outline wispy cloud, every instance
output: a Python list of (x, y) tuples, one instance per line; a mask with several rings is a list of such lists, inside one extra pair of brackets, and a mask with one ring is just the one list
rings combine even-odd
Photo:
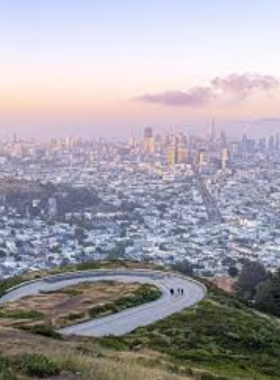
[(144, 94), (137, 99), (149, 103), (156, 103), (165, 105), (188, 106), (201, 106), (209, 102), (213, 95), (211, 89), (206, 87), (193, 87), (186, 91), (178, 90), (180, 91), (167, 91), (162, 93), (150, 94)]
[(222, 94), (235, 96), (240, 99), (244, 99), (250, 96), (255, 92), (275, 90), (279, 85), (279, 80), (273, 76), (256, 74), (245, 74), (241, 75), (233, 74), (223, 78), (219, 77), (214, 78), (211, 83), (211, 87), (213, 91), (221, 91)]
[(249, 97), (258, 92), (266, 92), (271, 91), (279, 87), (279, 80), (275, 77), (267, 75), (253, 74), (232, 74), (225, 77), (217, 77), (210, 81), (209, 85), (203, 86), (192, 87), (186, 90), (171, 90), (159, 93), (150, 93), (144, 94), (138, 97), (136, 100), (152, 104), (157, 104), (171, 106), (200, 107), (213, 102), (221, 102), (225, 100), (238, 101), (244, 100)]

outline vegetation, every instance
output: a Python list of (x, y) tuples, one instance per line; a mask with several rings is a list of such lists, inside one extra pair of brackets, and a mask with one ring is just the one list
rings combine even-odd
[(44, 324), (39, 324), (35, 325), (19, 325), (18, 327), (22, 329), (30, 332), (34, 334), (39, 335), (46, 337), (50, 337), (51, 338), (60, 340), (63, 339), (61, 335), (55, 330), (53, 326)]
[(173, 270), (174, 270), (187, 276), (192, 276), (193, 274), (193, 268), (191, 264), (188, 260), (184, 260), (182, 261), (177, 263), (173, 265)]
[[(4, 330), (0, 331), (0, 365), (0, 379), (11, 380), (33, 378), (43, 378), (60, 375), (64, 371), (70, 371), (70, 376), (79, 372), (78, 379), (112, 380), (144, 380), (152, 378), (154, 380), (184, 380), (188, 379), (203, 380), (279, 380), (280, 368), (280, 325), (275, 319), (257, 312), (253, 308), (248, 308), (243, 300), (253, 299), (260, 310), (278, 315), (280, 302), (280, 272), (274, 275), (265, 274), (260, 266), (246, 264), (239, 277), (238, 283), (239, 289), (238, 296), (228, 294), (217, 288), (208, 281), (204, 281), (208, 289), (208, 298), (192, 308), (185, 310), (150, 326), (140, 328), (125, 337), (87, 338), (63, 338), (49, 325), (38, 325), (37, 321), (31, 326), (24, 326), (24, 331), (10, 329), (5, 339)], [(159, 290), (148, 285), (138, 289), (134, 294), (122, 295), (114, 301), (90, 308), (90, 317), (98, 317), (156, 299), (159, 295)], [(67, 317), (75, 322), (82, 316), (73, 310)], [(81, 270), (96, 269), (96, 263), (83, 264)], [(18, 344), (19, 340), (27, 353), (23, 356)], [(30, 319), (36, 319), (36, 312), (30, 312)], [(69, 295), (76, 296), (77, 292), (70, 291)], [(11, 345), (16, 352), (9, 353)], [(15, 333), (14, 344), (10, 336)], [(14, 310), (15, 316), (20, 310)]]
[(254, 299), (256, 308), (261, 311), (275, 315), (280, 317), (280, 271), (278, 271), (267, 279), (267, 280), (259, 284), (256, 288), (256, 294)]
[(266, 270), (262, 264), (255, 262), (246, 263), (238, 279), (237, 286), (238, 295), (251, 306), (258, 310), (280, 317), (280, 270), (273, 274), (266, 271)]
[(0, 318), (4, 318), (21, 319), (32, 319), (30, 320), (42, 319), (44, 316), (44, 314), (35, 310), (27, 310), (29, 311), (21, 310), (5, 310), (2, 306), (0, 309)]
[(153, 301), (159, 298), (162, 292), (155, 286), (148, 284), (144, 284), (133, 293), (129, 295), (118, 298), (115, 302), (109, 303), (102, 305), (98, 305), (90, 309), (89, 313), (91, 318), (96, 318), (115, 313), (119, 312), (128, 308), (134, 307), (145, 303)]
[(234, 278), (238, 276), (239, 272), (237, 268), (234, 266), (230, 266), (228, 270), (228, 272), (229, 276)]
[(2, 357), (4, 356), (0, 356), (0, 379), (3, 380), (17, 380), (17, 377), (14, 372), (12, 364), (9, 359)]
[(17, 361), (16, 365), (22, 372), (31, 377), (48, 378), (46, 377), (58, 375), (61, 371), (59, 364), (47, 357), (41, 354), (24, 354)]
[(4, 295), (6, 292), (6, 291), (15, 286), (19, 285), (25, 281), (27, 280), (24, 277), (20, 276), (15, 276), (4, 280), (2, 280), (0, 282), (0, 297)]
[(202, 369), (221, 376), (228, 376), (255, 379), (279, 379), (280, 367), (280, 327), (272, 320), (258, 315), (233, 297), (229, 297), (222, 291), (211, 287), (209, 297), (192, 309), (189, 309), (174, 315), (151, 326), (141, 328), (123, 339), (124, 343), (131, 349), (151, 349), (168, 355), (176, 365)]
[(257, 262), (246, 262), (239, 276), (237, 284), (238, 290), (240, 294), (245, 300), (249, 300), (253, 298), (256, 292), (256, 288), (259, 284), (267, 279), (268, 274), (265, 268), (261, 263)]

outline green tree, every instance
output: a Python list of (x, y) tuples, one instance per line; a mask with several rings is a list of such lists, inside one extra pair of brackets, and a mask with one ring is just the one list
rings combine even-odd
[(193, 267), (191, 263), (188, 260), (184, 259), (183, 261), (175, 263), (173, 266), (173, 268), (174, 270), (179, 272), (183, 274), (188, 276), (192, 276), (193, 274)]
[(239, 276), (237, 285), (240, 294), (243, 298), (248, 300), (254, 297), (257, 285), (266, 280), (268, 275), (266, 269), (261, 263), (257, 262), (247, 262), (244, 266)]
[(259, 284), (256, 289), (255, 304), (256, 308), (267, 313), (273, 314), (280, 317), (280, 270), (278, 272), (265, 281)]
[(229, 276), (234, 278), (238, 276), (239, 272), (237, 268), (235, 266), (231, 266), (228, 268), (228, 272)]

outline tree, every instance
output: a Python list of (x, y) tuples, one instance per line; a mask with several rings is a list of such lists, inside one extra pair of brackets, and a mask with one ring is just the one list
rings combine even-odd
[(188, 276), (192, 276), (193, 274), (193, 269), (192, 265), (188, 260), (184, 259), (183, 261), (175, 263), (173, 266), (173, 268), (174, 270), (179, 272), (183, 274)]
[(244, 266), (239, 276), (237, 285), (241, 296), (246, 299), (251, 299), (254, 297), (257, 285), (266, 280), (268, 275), (266, 269), (261, 263), (257, 262), (247, 262)]
[(257, 286), (255, 298), (255, 307), (260, 310), (269, 313), (276, 315), (276, 316), (280, 316), (280, 270), (278, 272)]
[(229, 276), (234, 278), (238, 276), (239, 272), (237, 268), (235, 266), (231, 266), (228, 268), (228, 272)]

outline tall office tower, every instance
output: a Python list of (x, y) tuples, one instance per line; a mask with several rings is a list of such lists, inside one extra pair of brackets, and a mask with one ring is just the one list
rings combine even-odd
[(134, 149), (136, 145), (136, 141), (134, 135), (134, 130), (132, 126), (131, 130), (131, 134), (129, 140), (129, 146), (132, 150), (133, 147)]
[(274, 150), (274, 137), (272, 134), (270, 137), (269, 135), (268, 142), (268, 149), (271, 150), (269, 151)]
[(228, 168), (228, 166), (230, 158), (230, 154), (228, 149), (222, 149), (221, 155), (221, 159), (222, 169), (224, 170)]
[(177, 157), (178, 164), (179, 163), (186, 163), (187, 161), (187, 136), (182, 133), (181, 132), (176, 141)]
[(187, 161), (187, 150), (185, 146), (183, 145), (179, 145), (177, 149), (177, 157), (178, 163), (186, 163)]
[(214, 142), (216, 137), (215, 128), (215, 122), (216, 121), (212, 120), (210, 126), (209, 137), (211, 142)]
[(208, 159), (207, 152), (203, 149), (201, 149), (198, 153), (198, 165), (201, 166), (207, 165), (208, 161)]
[(259, 140), (259, 146), (260, 150), (264, 151), (265, 149), (266, 151), (266, 146), (267, 146), (266, 142), (266, 138), (262, 138), (260, 139)]
[(48, 199), (48, 212), (49, 216), (54, 217), (57, 215), (58, 210), (57, 203), (57, 199), (53, 197)]
[(280, 145), (279, 134), (278, 132), (275, 136), (275, 149), (278, 150), (279, 150)]
[(245, 152), (247, 152), (248, 146), (248, 139), (245, 133), (242, 135), (242, 150)]
[(178, 161), (177, 151), (176, 146), (170, 146), (169, 148), (168, 146), (167, 153), (167, 159), (168, 163), (170, 166), (174, 166)]
[(145, 128), (144, 133), (144, 149), (145, 153), (152, 154), (154, 153), (154, 143), (153, 132), (152, 128), (148, 127), (149, 128)]
[(226, 148), (227, 144), (227, 142), (226, 135), (224, 130), (223, 129), (220, 133), (220, 139), (221, 147), (222, 149)]

